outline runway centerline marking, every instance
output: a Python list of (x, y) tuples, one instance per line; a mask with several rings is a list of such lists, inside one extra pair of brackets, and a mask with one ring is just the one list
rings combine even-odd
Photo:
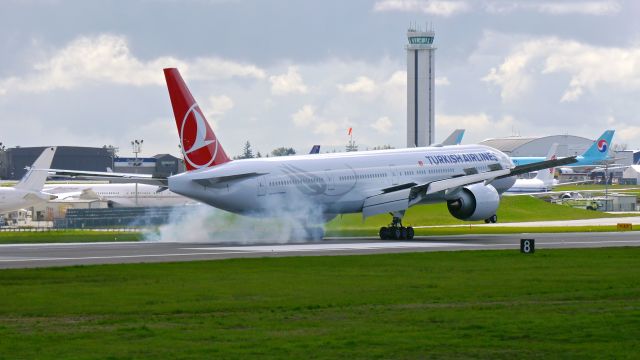
[(218, 250), (248, 252), (263, 252), (267, 251), (282, 252), (326, 251), (357, 250), (393, 249), (417, 248), (432, 248), (458, 246), (468, 246), (472, 247), (477, 246), (485, 246), (485, 244), (467, 244), (463, 243), (435, 242), (428, 243), (424, 242), (387, 242), (385, 243), (363, 243), (341, 244), (292, 244), (270, 245), (239, 246), (225, 247), (195, 247), (183, 248), (186, 250)]

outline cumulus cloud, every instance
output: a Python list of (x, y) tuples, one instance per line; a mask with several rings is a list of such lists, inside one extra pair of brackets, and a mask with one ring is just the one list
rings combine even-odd
[(445, 17), (470, 10), (471, 6), (466, 1), (450, 0), (380, 0), (375, 3), (373, 9), (380, 12), (389, 11), (416, 12), (420, 12), (431, 15), (443, 16)]
[(307, 88), (299, 72), (297, 67), (293, 66), (289, 66), (286, 74), (278, 75), (274, 75), (269, 77), (269, 81), (271, 82), (271, 90), (272, 94), (277, 95), (283, 95), (291, 93), (301, 93), (303, 94), (307, 92)]
[(440, 86), (446, 86), (450, 85), (450, 82), (448, 78), (444, 76), (440, 77), (436, 77), (435, 80), (435, 85)]
[(209, 114), (214, 117), (222, 116), (223, 115), (234, 107), (234, 102), (229, 96), (225, 95), (221, 95), (219, 96), (210, 96), (208, 99), (207, 108), (203, 109)]
[(490, 1), (485, 4), (486, 11), (490, 13), (506, 14), (516, 11), (531, 11), (553, 15), (565, 15), (572, 14), (593, 15), (597, 16), (604, 15), (610, 15), (618, 13), (621, 9), (620, 4), (616, 1), (565, 1), (561, 2), (539, 1), (530, 2), (500, 1)]
[(587, 91), (596, 91), (599, 86), (609, 86), (620, 89), (635, 90), (640, 88), (640, 46), (636, 45), (628, 48), (595, 46), (572, 40), (565, 40), (553, 37), (547, 37), (539, 39), (528, 40), (516, 45), (499, 66), (492, 68), (482, 80), (500, 87), (503, 100), (507, 101), (515, 99), (530, 89), (535, 76), (564, 73), (570, 75), (569, 83), (560, 100), (566, 102), (578, 100)]
[(240, 77), (260, 79), (265, 77), (265, 71), (254, 65), (231, 61), (216, 57), (203, 57), (190, 60), (185, 60), (168, 56), (143, 61), (133, 55), (126, 37), (118, 35), (105, 34), (96, 36), (82, 36), (72, 41), (65, 47), (51, 53), (47, 59), (35, 62), (29, 74), (0, 79), (0, 94), (6, 94), (10, 92), (27, 92), (36, 93), (59, 89), (72, 89), (87, 83), (106, 83), (139, 86), (164, 84), (164, 77), (161, 70), (166, 67), (178, 67), (185, 78), (200, 80), (221, 79)]
[(370, 93), (376, 90), (376, 86), (375, 82), (371, 79), (365, 76), (360, 76), (353, 82), (345, 84), (339, 84), (338, 88), (341, 92), (348, 93)]
[(371, 127), (379, 133), (383, 134), (387, 134), (393, 127), (393, 123), (389, 117), (383, 116), (385, 117), (381, 117), (372, 124), (371, 123)]
[(315, 108), (309, 104), (305, 105), (299, 110), (291, 116), (293, 123), (297, 126), (305, 126), (311, 124), (314, 120), (315, 116)]
[(465, 135), (467, 142), (472, 143), (480, 141), (484, 139), (491, 138), (501, 135), (507, 134), (513, 129), (515, 122), (514, 117), (507, 115), (500, 118), (495, 118), (485, 112), (464, 114), (436, 114), (437, 134), (448, 134), (457, 129), (462, 128), (466, 130)]

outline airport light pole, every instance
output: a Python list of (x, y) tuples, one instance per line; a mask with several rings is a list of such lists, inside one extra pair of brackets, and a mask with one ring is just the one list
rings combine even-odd
[[(141, 148), (143, 141), (142, 139), (135, 139), (131, 141), (131, 143), (132, 147), (135, 158), (134, 163), (134, 167), (138, 166), (138, 161), (137, 163), (138, 155), (141, 151)], [(138, 184), (136, 181), (135, 186), (135, 205), (138, 206)], [(135, 173), (139, 173), (137, 167)]]

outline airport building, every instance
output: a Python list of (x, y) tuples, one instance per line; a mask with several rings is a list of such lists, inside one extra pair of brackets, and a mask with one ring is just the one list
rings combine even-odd
[[(58, 146), (51, 167), (58, 169), (63, 169), (93, 171), (105, 171), (109, 168), (113, 168), (113, 159), (114, 157), (113, 148), (103, 147), (90, 147)], [(19, 180), (26, 172), (26, 168), (31, 166), (36, 159), (39, 157), (46, 147), (16, 147), (0, 151), (0, 179), (7, 180)]]
[[(159, 176), (170, 176), (184, 171), (184, 165), (182, 160), (169, 154), (159, 154), (149, 158), (121, 158), (115, 156), (114, 148), (104, 147), (90, 147), (58, 146), (51, 167), (59, 169), (90, 171), (107, 171), (111, 169), (116, 172), (152, 174)], [(26, 172), (26, 168), (31, 166), (46, 147), (16, 147), (0, 151), (0, 180), (19, 180)]]
[(406, 32), (409, 43), (405, 46), (407, 53), (407, 147), (423, 147), (434, 143), (434, 119), (435, 61), (435, 48), (433, 44), (435, 33), (432, 29), (423, 31), (413, 26)]
[(113, 168), (115, 172), (128, 173), (151, 174), (158, 176), (167, 177), (184, 171), (184, 165), (182, 160), (169, 154), (159, 154), (149, 158), (131, 158), (119, 157), (114, 159), (114, 166)]

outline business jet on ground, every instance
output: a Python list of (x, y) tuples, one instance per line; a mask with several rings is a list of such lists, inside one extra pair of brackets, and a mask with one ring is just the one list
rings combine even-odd
[(45, 149), (32, 165), (20, 181), (13, 187), (0, 187), (0, 214), (14, 211), (29, 207), (49, 200), (55, 199), (55, 196), (42, 191), (48, 174), (46, 170), (50, 168), (56, 149), (55, 147), (50, 147)]
[[(164, 179), (155, 179), (147, 175), (102, 173), (108, 178), (124, 181), (141, 181), (146, 183), (167, 184), (171, 191), (224, 210), (244, 215), (261, 216), (295, 216), (304, 226), (308, 238), (319, 239), (323, 237), (323, 223), (340, 214), (361, 212), (364, 218), (378, 214), (391, 214), (391, 225), (380, 229), (379, 234), (382, 239), (411, 239), (414, 234), (413, 228), (402, 226), (401, 220), (409, 207), (419, 204), (446, 202), (451, 215), (462, 220), (495, 220), (501, 194), (514, 185), (515, 175), (576, 162), (575, 157), (540, 162), (516, 167), (507, 155), (495, 149), (480, 145), (464, 145), (293, 156), (235, 160), (229, 158), (188, 89), (177, 69), (164, 69), (165, 75), (187, 171)], [(56, 175), (100, 177), (98, 173), (74, 172), (66, 170), (51, 170)]]
[(44, 191), (48, 193), (56, 196), (56, 201), (65, 202), (69, 202), (79, 200), (98, 200), (107, 201), (111, 207), (139, 207), (176, 206), (196, 204), (197, 202), (173, 192), (162, 186), (140, 184), (136, 187), (134, 183), (122, 183), (118, 184), (52, 184), (44, 186)]

